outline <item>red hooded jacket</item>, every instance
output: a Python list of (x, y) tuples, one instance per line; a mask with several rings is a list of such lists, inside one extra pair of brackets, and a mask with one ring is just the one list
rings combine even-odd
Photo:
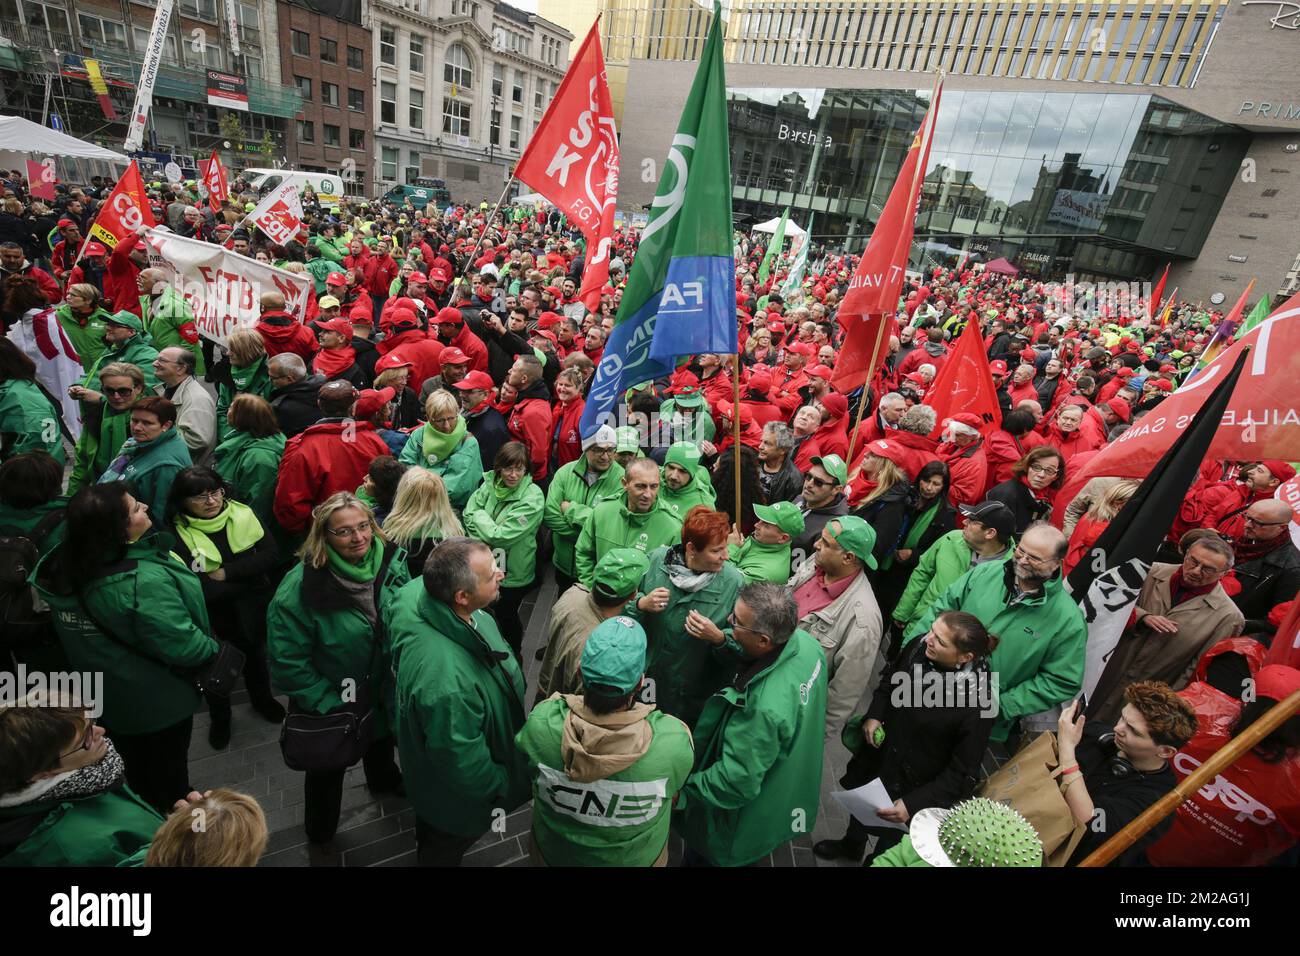
[(521, 442), (528, 448), (529, 458), (532, 463), (532, 477), (534, 481), (544, 480), (548, 473), (551, 437), (553, 433), (552, 422), (552, 413), (544, 381), (538, 381), (520, 395), (510, 410), (507, 420), (507, 427), (513, 439)]
[(353, 491), (361, 485), (374, 458), (392, 453), (370, 422), (330, 419), (316, 423), (288, 441), (280, 465), (273, 506), (273, 515), (291, 535), (305, 532), (310, 521), (312, 509), (339, 491)]
[(301, 323), (290, 313), (283, 311), (263, 312), (255, 329), (262, 337), (268, 358), (288, 351), (299, 355), (310, 370), (314, 354), (319, 349), (316, 337), (309, 328)]

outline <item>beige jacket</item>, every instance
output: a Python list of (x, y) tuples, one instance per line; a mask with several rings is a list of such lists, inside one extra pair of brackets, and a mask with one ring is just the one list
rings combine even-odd
[(553, 605), (548, 622), (548, 644), (539, 673), (536, 704), (556, 693), (565, 694), (582, 694), (584, 689), (580, 669), (581, 657), (587, 638), (604, 617), (600, 609), (593, 600), (589, 589), (579, 583), (566, 590)]
[[(825, 654), (829, 668), (829, 682), (827, 706), (827, 736), (837, 734), (870, 686), (873, 676), (880, 669), (876, 666), (883, 632), (881, 612), (867, 577), (863, 572), (840, 596), (824, 609), (804, 616), (798, 625), (818, 640)], [(816, 561), (804, 561), (787, 585), (787, 591), (792, 594), (812, 577), (816, 570)]]
[[(190, 375), (178, 387), (170, 399), (176, 407), (177, 418), (175, 427), (179, 430), (195, 465), (205, 464), (216, 442), (217, 428), (215, 402), (201, 381)], [(166, 397), (166, 386), (159, 384), (155, 390), (158, 395)]]

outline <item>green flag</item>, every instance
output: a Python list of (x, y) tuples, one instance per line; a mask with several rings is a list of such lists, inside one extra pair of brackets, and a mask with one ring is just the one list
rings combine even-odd
[(812, 215), (810, 216), (808, 228), (804, 235), (797, 251), (787, 279), (781, 288), (781, 294), (788, 304), (798, 298), (802, 298), (802, 285), (807, 265), (808, 249), (811, 243), (812, 231)]
[(784, 242), (785, 231), (789, 215), (789, 206), (783, 212), (759, 268), (758, 279), (760, 284), (766, 283), (772, 263), (779, 254)]
[(1243, 325), (1238, 334), (1239, 337), (1252, 329), (1266, 318), (1270, 312), (1270, 296), (1264, 296), (1256, 305), (1247, 317)]

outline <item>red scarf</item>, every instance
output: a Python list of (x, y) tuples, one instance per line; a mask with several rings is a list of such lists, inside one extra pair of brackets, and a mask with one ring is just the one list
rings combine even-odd
[(1217, 582), (1211, 584), (1207, 586), (1193, 587), (1184, 583), (1181, 566), (1171, 577), (1169, 583), (1171, 599), (1171, 607), (1175, 607), (1194, 598), (1206, 595), (1213, 591)]
[(322, 349), (316, 353), (313, 363), (313, 370), (323, 375), (328, 379), (340, 377), (355, 364), (355, 351), (350, 345), (341, 348), (331, 349)]
[(1285, 532), (1272, 540), (1251, 542), (1240, 539), (1234, 542), (1233, 546), (1237, 565), (1263, 557), (1290, 540), (1289, 534)]

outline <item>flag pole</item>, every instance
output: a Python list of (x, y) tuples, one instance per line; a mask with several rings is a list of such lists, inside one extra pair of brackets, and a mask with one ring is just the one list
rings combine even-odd
[[(855, 450), (857, 434), (861, 426), (870, 391), (871, 380), (874, 376), (885, 329), (885, 316), (882, 314), (864, 384), (854, 428), (849, 440), (847, 465), (851, 464)], [(930, 103), (924, 128), (927, 142), (932, 138), (937, 119), (936, 102), (944, 74), (943, 69), (937, 69), (935, 74)], [(924, 173), (923, 164), (918, 157), (909, 194), (912, 219), (915, 219), (917, 202), (919, 198), (919, 185)], [(926, 154), (927, 143), (921, 146), (921, 157)], [(908, 247), (909, 256), (904, 259), (904, 269), (911, 251)]]
[(733, 362), (732, 366), (734, 403), (732, 420), (733, 434), (734, 458), (735, 527), (738, 533), (741, 528), (741, 484), (741, 462), (740, 439), (741, 432), (740, 421), (740, 361), (738, 352), (733, 354)]
[(1233, 764), (1300, 709), (1300, 689), (1276, 704), (1241, 734), (1227, 743), (1157, 802), (1153, 804), (1078, 865), (1087, 868), (1104, 867), (1131, 847), (1166, 816), (1177, 809), (1188, 797), (1216, 778), (1220, 771)]
[(456, 289), (462, 281), (466, 272), (473, 263), (480, 247), (508, 192), (515, 181), (513, 173), (507, 181), (499, 199), (487, 219), (474, 246), (467, 258), (466, 263), (460, 274), (456, 276), (451, 286), (452, 291)]

